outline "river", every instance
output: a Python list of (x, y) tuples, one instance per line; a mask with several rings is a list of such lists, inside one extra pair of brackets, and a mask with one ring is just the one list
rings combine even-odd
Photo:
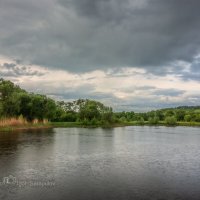
[(200, 200), (200, 129), (189, 127), (145, 127), (122, 127), (110, 129), (105, 129), (97, 128), (93, 129), (81, 128), (61, 128), (0, 133), (0, 199), (3, 200), (49, 200), (53, 199), (74, 200), (82, 199), (123, 200), (157, 199), (164, 200), (186, 199), (191, 200), (195, 199)]

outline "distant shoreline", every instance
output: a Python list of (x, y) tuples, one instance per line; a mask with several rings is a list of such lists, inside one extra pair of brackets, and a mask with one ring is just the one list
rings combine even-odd
[(144, 124), (141, 124), (137, 122), (127, 122), (111, 124), (103, 126), (101, 125), (84, 125), (78, 122), (50, 122), (52, 123), (44, 124), (31, 125), (21, 126), (12, 126), (0, 127), (0, 132), (8, 132), (12, 131), (29, 130), (43, 129), (58, 128), (113, 128), (117, 127), (136, 126), (144, 126), (155, 127), (159, 126), (172, 127), (200, 127), (200, 123), (198, 122), (177, 122), (177, 124), (173, 126), (170, 126), (162, 122), (153, 125), (148, 123), (149, 122), (144, 122)]

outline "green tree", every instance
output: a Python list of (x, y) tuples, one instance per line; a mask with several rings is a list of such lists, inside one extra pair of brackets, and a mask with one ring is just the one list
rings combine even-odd
[(159, 110), (157, 111), (156, 112), (156, 116), (160, 119), (158, 120), (163, 121), (165, 117), (164, 112)]
[(33, 120), (32, 111), (33, 108), (31, 107), (33, 107), (32, 102), (32, 95), (31, 95), (27, 93), (20, 93), (20, 109), (19, 113), (23, 115), (28, 121), (32, 121)]
[(90, 121), (94, 118), (99, 119), (100, 116), (100, 112), (99, 112), (97, 103), (94, 101), (87, 100), (84, 105), (80, 107), (80, 117), (81, 119), (85, 119)]
[(178, 110), (177, 109), (176, 114), (177, 121), (184, 121), (185, 113), (185, 111), (183, 110)]
[(21, 87), (14, 85), (11, 81), (3, 80), (5, 79), (0, 79), (0, 100), (2, 116), (3, 115), (7, 117), (16, 116), (19, 112), (19, 103), (20, 105), (19, 98), (19, 93), (24, 92), (26, 92), (23, 90), (19, 88)]
[(56, 110), (56, 105), (55, 101), (49, 98), (45, 98), (44, 107), (44, 115), (43, 113), (44, 118), (48, 119), (49, 120), (55, 119), (54, 118)]
[(177, 120), (175, 116), (173, 116), (169, 117), (171, 116), (165, 118), (165, 123), (170, 126), (173, 126), (177, 124)]
[(153, 125), (157, 125), (159, 122), (159, 117), (155, 116), (154, 117), (150, 117), (148, 121), (149, 123), (149, 124)]
[(145, 123), (145, 122), (143, 117), (141, 117), (138, 121), (138, 122), (140, 125), (144, 125)]
[(167, 110), (165, 114), (165, 117), (170, 117), (175, 115), (173, 110)]
[(192, 117), (190, 114), (188, 114), (184, 116), (184, 121), (189, 122), (191, 121)]

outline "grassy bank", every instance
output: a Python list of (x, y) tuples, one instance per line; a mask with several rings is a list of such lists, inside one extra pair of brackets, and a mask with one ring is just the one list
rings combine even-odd
[(45, 124), (41, 123), (35, 124), (30, 123), (18, 125), (14, 125), (0, 126), (0, 131), (6, 132), (4, 131), (10, 131), (30, 129), (35, 129), (52, 128), (76, 128), (74, 127), (81, 128), (97, 128), (99, 127), (104, 128), (108, 128), (119, 127), (126, 126), (126, 124), (121, 123), (115, 124), (97, 125), (85, 125), (79, 122), (50, 122)]
[(79, 122), (50, 122), (52, 123), (48, 123), (53, 127), (59, 128), (63, 127), (64, 129), (64, 127), (68, 128), (72, 127), (87, 128), (98, 128), (96, 127), (108, 128), (117, 127), (126, 126), (126, 124), (124, 123), (120, 123), (108, 124), (92, 125), (84, 125), (83, 123)]
[(200, 122), (177, 122), (178, 127), (179, 126), (183, 126), (196, 127), (200, 127)]
[(54, 128), (49, 124), (26, 124), (28, 125), (18, 126), (8, 126), (0, 127), (0, 132), (5, 132), (9, 131), (22, 130), (37, 129), (52, 128)]
[[(134, 122), (124, 122), (122, 123), (126, 126), (169, 126), (171, 125), (169, 125), (165, 122), (163, 121), (161, 121), (156, 124), (152, 124), (147, 121), (146, 121), (142, 123), (137, 121), (132, 121)], [(172, 125), (171, 126), (181, 126), (194, 127), (200, 127), (200, 122), (176, 122), (176, 124)]]
[[(83, 125), (82, 123), (78, 122), (53, 122), (49, 123), (50, 126), (55, 127), (67, 127), (65, 128), (72, 127), (81, 127), (85, 128), (90, 127), (88, 128), (102, 127), (104, 128), (109, 127), (107, 128), (112, 127), (110, 128), (115, 127), (132, 126), (169, 126), (169, 125), (165, 123), (167, 122), (161, 121), (156, 124), (151, 124), (147, 121), (146, 121), (142, 123), (137, 121), (134, 121), (130, 122), (122, 122), (110, 124), (102, 125)], [(181, 126), (196, 127), (200, 127), (200, 122), (177, 122), (174, 126)]]
[[(71, 128), (75, 127), (80, 128), (99, 128), (97, 127), (106, 128), (122, 127), (127, 126), (169, 126), (164, 122), (160, 122), (156, 124), (151, 124), (147, 121), (146, 121), (142, 123), (137, 121), (134, 121), (130, 122), (123, 122), (111, 124), (101, 125), (84, 125), (80, 122), (57, 122), (39, 123), (24, 123), (4, 124), (3, 127), (1, 123), (0, 127), (0, 131), (9, 131), (34, 129), (53, 128)], [(177, 122), (176, 125), (172, 125), (174, 126), (178, 126), (195, 127), (200, 127), (200, 122)]]
[(0, 120), (0, 131), (11, 131), (23, 129), (28, 129), (45, 128), (50, 128), (51, 126), (48, 122), (47, 120), (39, 121), (36, 119), (31, 122), (29, 122), (25, 119), (23, 117), (19, 117), (17, 118), (13, 118), (5, 119), (7, 118), (1, 119)]
[(65, 128), (74, 127), (82, 127), (81, 123), (79, 122), (50, 122), (49, 125), (56, 128), (62, 127), (64, 128), (67, 127)]

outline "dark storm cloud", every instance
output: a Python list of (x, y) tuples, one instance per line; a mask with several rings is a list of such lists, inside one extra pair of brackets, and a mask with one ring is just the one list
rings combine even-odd
[[(63, 6), (67, 7), (72, 6), (80, 16), (88, 17), (89, 18), (93, 20), (98, 20), (99, 22), (108, 23), (111, 21), (116, 23), (120, 23), (129, 13), (128, 7), (129, 3), (127, 0), (123, 1), (119, 0), (112, 1), (112, 0), (67, 0), (60, 0), (60, 2)], [(141, 4), (137, 1), (135, 1), (137, 6)]]
[(139, 67), (144, 68), (151, 72), (162, 75), (168, 73), (167, 67), (175, 61), (180, 60), (188, 62), (193, 62), (194, 56), (200, 53), (200, 38), (199, 34), (200, 30), (200, 15), (199, 13), (200, 1), (196, 0), (100, 0), (42, 0), (38, 1), (30, 0), (1, 0), (0, 5), (0, 54), (21, 60), (26, 63), (38, 64), (54, 68), (61, 68), (77, 72), (116, 67)]

